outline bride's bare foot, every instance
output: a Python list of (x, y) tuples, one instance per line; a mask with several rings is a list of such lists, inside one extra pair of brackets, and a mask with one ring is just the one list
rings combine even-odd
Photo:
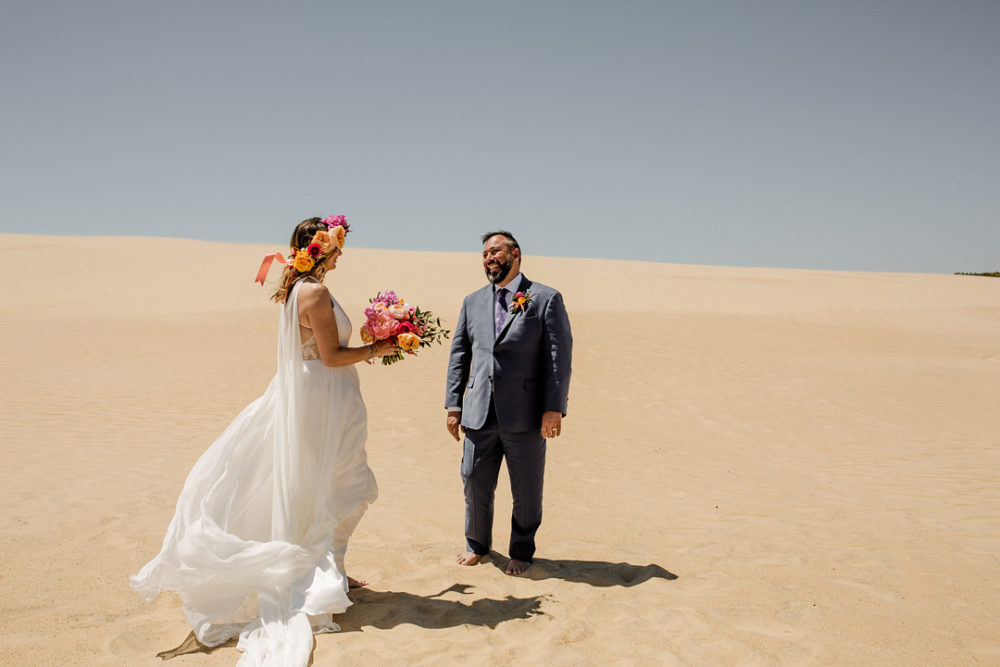
[(457, 554), (457, 562), (462, 565), (470, 566), (478, 564), (485, 556), (468, 551)]
[(362, 580), (358, 580), (348, 576), (347, 578), (349, 586), (352, 589), (357, 588), (361, 588), (367, 586), (369, 582)]
[(532, 563), (511, 558), (506, 567), (505, 574), (515, 576), (520, 575), (528, 571)]

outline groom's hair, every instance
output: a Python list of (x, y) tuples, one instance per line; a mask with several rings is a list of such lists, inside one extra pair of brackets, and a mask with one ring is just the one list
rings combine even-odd
[(517, 249), (521, 249), (513, 234), (508, 231), (503, 230), (499, 230), (484, 234), (481, 239), (484, 246), (491, 237), (498, 235), (505, 237), (508, 243), (508, 247), (510, 250)]

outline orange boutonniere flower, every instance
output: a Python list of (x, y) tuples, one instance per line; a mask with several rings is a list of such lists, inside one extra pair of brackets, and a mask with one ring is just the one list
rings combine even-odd
[(524, 312), (531, 303), (534, 295), (529, 292), (516, 292), (512, 299), (510, 307), (510, 312), (514, 313), (519, 312)]

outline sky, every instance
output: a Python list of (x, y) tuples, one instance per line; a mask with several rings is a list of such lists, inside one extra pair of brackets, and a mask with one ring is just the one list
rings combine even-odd
[(352, 225), (350, 243), (359, 247), (476, 252), (482, 232), (507, 228), (517, 236), (525, 255), (595, 257), (690, 264), (939, 273), (1000, 270), (1000, 3), (995, 0), (857, 0), (521, 1), (433, 0), (341, 2), (3, 0), (0, 14), (0, 232), (81, 235), (137, 235), (270, 243), (283, 250), (294, 224), (307, 217), (344, 213)]

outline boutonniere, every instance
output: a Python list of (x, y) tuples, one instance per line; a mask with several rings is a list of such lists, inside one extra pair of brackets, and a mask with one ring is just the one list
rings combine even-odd
[(524, 312), (532, 302), (534, 294), (528, 292), (518, 292), (513, 295), (510, 307), (510, 313)]

